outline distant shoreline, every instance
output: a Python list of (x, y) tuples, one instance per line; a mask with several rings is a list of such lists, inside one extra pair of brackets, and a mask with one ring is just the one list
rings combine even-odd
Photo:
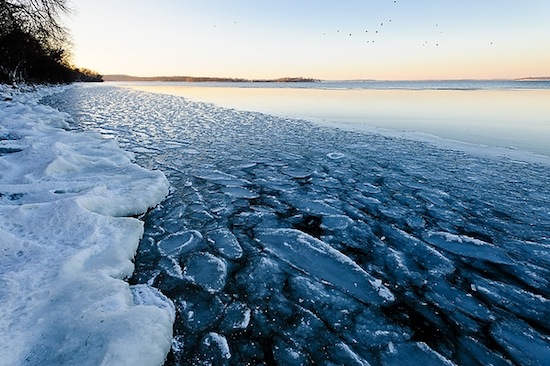
[(120, 81), (124, 82), (129, 81), (150, 81), (173, 82), (316, 82), (321, 81), (317, 79), (297, 77), (286, 77), (274, 79), (255, 79), (233, 78), (209, 77), (176, 76), (163, 76), (141, 77), (126, 75), (103, 75), (103, 81)]
[[(327, 80), (299, 77), (285, 77), (273, 79), (252, 79), (238, 78), (216, 77), (175, 76), (156, 76), (148, 77), (134, 76), (122, 74), (103, 75), (103, 81), (110, 82), (193, 82), (201, 83), (200, 82), (251, 83), (267, 83), (271, 82), (276, 83), (294, 83), (330, 82), (363, 82), (367, 81), (371, 82), (390, 81), (388, 80), (375, 80), (371, 79), (351, 80)], [(430, 79), (424, 80), (394, 80), (400, 82), (426, 82), (431, 81), (448, 82), (471, 81), (513, 81), (517, 82), (528, 81), (541, 81), (545, 82), (550, 81), (550, 76), (543, 76), (539, 77), (528, 77), (505, 79), (450, 79), (434, 80)]]
[(524, 77), (526, 78), (513, 79), (513, 81), (550, 81), (550, 77)]

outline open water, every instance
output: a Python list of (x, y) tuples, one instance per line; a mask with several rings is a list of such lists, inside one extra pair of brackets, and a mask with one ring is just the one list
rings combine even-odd
[(191, 100), (213, 103), (217, 105), (241, 110), (261, 112), (288, 118), (301, 118), (321, 124), (356, 131), (367, 131), (387, 134), (405, 132), (408, 138), (424, 138), (435, 137), (479, 145), (512, 149), (550, 156), (550, 81), (473, 81), (368, 81), (346, 82), (286, 83), (164, 83), (160, 82), (140, 83), (119, 83), (123, 86), (138, 90), (183, 96)]

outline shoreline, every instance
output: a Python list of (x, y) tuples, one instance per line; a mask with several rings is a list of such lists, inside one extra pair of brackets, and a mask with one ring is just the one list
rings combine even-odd
[[(165, 95), (140, 93), (110, 86), (84, 86), (74, 93), (68, 92), (47, 102), (77, 116), (79, 126), (119, 139), (144, 165), (162, 168), (172, 183), (170, 197), (144, 217), (147, 228), (136, 262), (135, 283), (152, 283), (176, 302), (178, 313), (171, 356), (175, 363), (190, 360), (219, 362), (254, 363), (280, 356), (281, 344), (294, 344), (301, 359), (347, 364), (351, 360), (390, 360), (437, 357), (460, 364), (465, 359), (510, 359), (522, 363), (546, 357), (545, 329), (540, 320), (547, 297), (546, 264), (542, 253), (547, 246), (548, 176), (546, 166), (480, 158), (459, 152), (433, 148), (429, 144), (322, 128), (310, 122), (224, 108)], [(478, 343), (480, 351), (461, 349), (460, 337)], [(513, 345), (527, 340), (537, 352), (517, 351)], [(251, 342), (266, 345), (262, 355), (242, 346)], [(335, 338), (348, 350), (346, 359), (333, 348)], [(436, 338), (426, 330), (443, 325)], [(414, 318), (402, 317), (404, 303)], [(303, 337), (304, 332), (316, 335), (313, 340)], [(303, 326), (287, 321), (296, 318)], [(299, 320), (311, 313), (310, 321)], [(284, 342), (273, 342), (273, 334)]]
[(97, 133), (68, 131), (70, 116), (37, 102), (41, 97), (60, 91), (67, 87), (37, 87), (14, 90), (0, 86), (0, 164), (2, 171), (0, 187), (0, 277), (4, 285), (0, 293), (3, 309), (0, 319), (0, 353), (7, 364), (75, 362), (84, 359), (89, 364), (110, 363), (124, 365), (146, 365), (162, 363), (170, 349), (174, 316), (174, 305), (157, 290), (145, 285), (131, 286), (124, 280), (133, 274), (133, 261), (143, 230), (143, 222), (129, 216), (145, 212), (167, 196), (169, 183), (162, 172), (145, 170), (133, 163), (133, 155), (120, 149), (114, 141), (105, 140)]
[(239, 78), (217, 77), (205, 77), (183, 76), (161, 76), (143, 77), (119, 74), (114, 75), (104, 75), (102, 79), (106, 82), (187, 82), (196, 83), (213, 82), (236, 83), (292, 83), (315, 82), (322, 81), (318, 79), (298, 77), (284, 77), (272, 79), (251, 79)]
[(109, 74), (104, 76), (104, 81), (109, 82), (130, 82), (134, 81), (139, 82), (147, 81), (156, 82), (194, 82), (198, 83), (209, 82), (227, 82), (231, 83), (236, 82), (259, 83), (264, 82), (318, 82), (325, 83), (342, 82), (346, 83), (365, 82), (372, 82), (376, 83), (381, 82), (405, 83), (410, 82), (505, 82), (550, 82), (550, 76), (525, 77), (515, 78), (494, 78), (488, 79), (470, 78), (448, 79), (323, 79), (307, 77), (288, 77), (272, 78), (254, 79), (234, 77), (189, 76), (178, 75), (166, 76), (139, 76), (123, 74)]
[[(447, 273), (462, 262), (455, 255), (473, 258), (483, 271), (485, 263), (510, 266), (530, 263), (529, 253), (516, 252), (516, 242), (502, 241), (508, 235), (500, 229), (502, 215), (493, 216), (491, 203), (504, 213), (524, 200), (515, 186), (524, 182), (516, 173), (545, 172), (540, 166), (514, 166), (490, 159), (468, 159), (462, 167), (463, 155), (443, 150), (432, 151), (424, 145), (377, 136), (365, 137), (322, 128), (294, 119), (283, 119), (260, 113), (244, 112), (168, 97), (145, 95), (99, 86), (78, 97), (91, 103), (79, 111), (93, 115), (90, 127), (100, 127), (106, 115), (124, 140), (141, 127), (142, 134), (128, 151), (162, 156), (175, 191), (151, 215), (158, 215), (154, 233), (146, 233), (142, 245), (156, 248), (165, 261), (152, 260), (145, 248), (145, 258), (134, 258), (145, 224), (127, 216), (142, 212), (162, 200), (168, 189), (165, 174), (135, 166), (133, 154), (120, 149), (115, 141), (103, 138), (98, 132), (70, 132), (70, 115), (35, 102), (55, 88), (11, 97), (12, 101), (0, 101), (0, 136), (2, 176), (0, 183), (0, 259), (0, 276), (6, 285), (0, 296), (7, 300), (0, 322), (0, 352), (10, 355), (9, 363), (75, 363), (84, 359), (91, 364), (160, 365), (168, 353), (179, 356), (194, 338), (196, 328), (172, 328), (178, 291), (171, 293), (174, 304), (159, 291), (169, 291), (174, 282), (164, 282), (150, 266), (167, 272), (182, 287), (177, 289), (188, 296), (204, 291), (232, 309), (245, 309), (242, 327), (251, 333), (261, 324), (252, 309), (264, 302), (247, 304), (244, 299), (234, 306), (230, 282), (246, 278), (227, 276), (225, 263), (249, 267), (240, 273), (258, 274), (261, 284), (270, 287), (285, 283), (300, 284), (309, 273), (313, 281), (328, 283), (342, 295), (370, 304), (365, 309), (373, 312), (379, 301), (395, 301), (400, 295), (400, 276), (427, 276), (425, 283), (446, 302), (491, 286), (488, 279), (473, 277), (475, 282), (445, 291)], [(411, 272), (391, 267), (368, 274), (341, 245), (338, 236), (357, 225), (367, 228), (359, 236), (373, 240), (380, 252), (370, 260), (379, 268), (396, 253), (406, 259)], [(492, 228), (466, 235), (460, 229), (460, 221), (445, 214), (450, 207), (480, 209), (495, 220)], [(181, 121), (191, 122), (204, 138), (190, 139), (184, 128), (169, 140), (176, 145), (162, 150), (163, 128), (173, 131), (171, 120), (157, 121), (152, 112), (171, 110), (180, 102)], [(196, 342), (217, 347), (222, 359), (243, 357), (229, 335), (232, 330), (214, 328)], [(424, 356), (450, 357), (435, 346), (408, 340), (415, 324), (403, 326), (403, 337), (385, 344), (405, 358), (420, 343)], [(544, 217), (535, 207), (545, 207), (544, 192), (532, 196), (524, 213), (516, 217), (527, 229), (531, 212)], [(306, 226), (294, 226), (301, 215), (322, 217), (319, 227), (325, 234), (316, 239)], [(293, 294), (314, 308), (315, 313), (330, 320), (332, 313), (316, 307), (316, 296), (330, 296), (328, 292)], [(509, 350), (517, 336), (526, 339), (527, 333), (499, 334), (490, 334)], [(412, 261), (424, 262), (426, 253), (438, 253), (443, 266), (416, 267)], [(511, 319), (498, 316), (496, 323), (498, 327), (522, 327), (514, 314)], [(253, 299), (260, 283), (244, 281), (238, 287)], [(524, 174), (527, 188), (548, 187), (534, 175)], [(313, 261), (302, 260), (315, 255), (334, 271), (318, 272)], [(285, 204), (298, 214), (275, 221), (267, 213), (286, 212)], [(402, 251), (414, 233), (415, 247), (432, 248), (430, 252)], [(377, 214), (377, 236), (369, 236), (369, 213)], [(132, 287), (125, 280), (141, 266), (143, 277)], [(354, 144), (339, 143), (327, 144), (333, 134), (349, 137)], [(544, 347), (544, 337), (527, 326), (534, 336), (534, 347)], [(195, 309), (180, 306), (178, 315), (190, 320)], [(535, 247), (534, 236), (525, 233), (518, 242)], [(358, 359), (369, 355), (350, 344), (349, 353)], [(213, 153), (207, 165), (200, 163), (200, 151)], [(178, 250), (195, 250), (181, 264)], [(175, 237), (199, 246), (173, 246)], [(372, 320), (374, 327), (391, 320), (381, 316)], [(361, 291), (339, 279), (350, 276)], [(300, 270), (294, 275), (283, 268), (289, 263)], [(244, 202), (257, 205), (261, 195), (272, 198), (253, 208)], [(121, 109), (119, 96), (134, 101)], [(454, 213), (469, 218), (470, 209), (460, 209)], [(526, 276), (543, 290), (544, 281)], [(392, 358), (395, 352), (380, 351), (380, 357)], [(316, 187), (307, 195), (303, 196), (304, 185)], [(400, 218), (416, 216), (417, 221), (404, 223)], [(516, 302), (521, 307), (532, 298), (527, 296)], [(358, 327), (357, 334), (342, 332), (355, 339), (363, 334)], [(202, 266), (218, 277), (203, 276)], [(433, 157), (434, 166), (424, 159), (424, 152)], [(211, 219), (222, 229), (212, 232)], [(502, 174), (495, 182), (491, 169)], [(223, 325), (233, 318), (224, 313)], [(243, 219), (252, 214), (261, 221)], [(377, 290), (364, 298), (364, 290)], [(282, 121), (288, 129), (277, 130)], [(249, 136), (261, 137), (251, 144)], [(248, 207), (246, 216), (238, 207)], [(354, 195), (345, 200), (343, 192)], [(220, 211), (220, 202), (229, 208)], [(269, 140), (275, 150), (265, 146)], [(229, 293), (223, 296), (226, 283)]]

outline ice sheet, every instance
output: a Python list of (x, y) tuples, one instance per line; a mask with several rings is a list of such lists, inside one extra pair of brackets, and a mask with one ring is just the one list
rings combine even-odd
[(98, 132), (134, 152), (136, 161), (146, 167), (162, 169), (172, 184), (169, 197), (143, 217), (146, 226), (131, 283), (154, 285), (174, 301), (176, 313), (172, 346), (167, 364), (301, 364), (372, 365), (401, 363), (447, 365), (540, 363), (540, 358), (521, 349), (527, 339), (534, 340), (529, 349), (540, 352), (549, 346), (548, 309), (550, 268), (550, 177), (547, 163), (528, 159), (520, 161), (496, 154), (472, 154), (463, 149), (436, 148), (433, 144), (383, 134), (350, 132), (289, 118), (283, 119), (259, 113), (231, 110), (170, 96), (141, 93), (107, 86), (81, 86), (48, 98), (48, 103), (70, 113), (79, 129)]

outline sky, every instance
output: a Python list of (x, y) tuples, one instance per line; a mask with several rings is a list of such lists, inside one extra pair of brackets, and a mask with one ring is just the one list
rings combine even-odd
[(436, 79), (484, 79), (550, 76), (550, 0), (341, 0), (337, 1), (311, 0), (156, 0), (71, 0), (73, 12), (65, 22), (73, 38), (73, 61), (77, 66), (92, 69), (103, 74), (125, 74), (139, 76), (204, 76), (250, 78), (306, 77), (329, 80), (372, 79), (389, 80)]

